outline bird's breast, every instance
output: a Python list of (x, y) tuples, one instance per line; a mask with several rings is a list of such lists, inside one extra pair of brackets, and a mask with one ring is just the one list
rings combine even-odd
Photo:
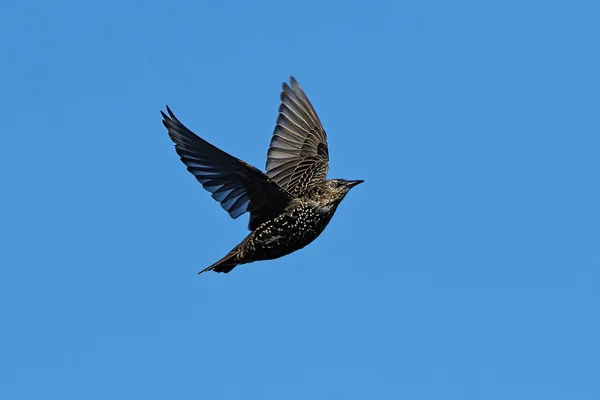
[(286, 209), (286, 211), (273, 219), (264, 223), (255, 230), (252, 235), (257, 254), (260, 254), (263, 259), (280, 257), (305, 247), (320, 235), (327, 225), (331, 218), (329, 214), (321, 212), (319, 208), (306, 203), (303, 203), (296, 207)]

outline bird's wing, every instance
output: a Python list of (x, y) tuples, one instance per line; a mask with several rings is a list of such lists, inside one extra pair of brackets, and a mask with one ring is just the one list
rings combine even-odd
[(310, 188), (326, 179), (329, 163), (329, 157), (326, 133), (318, 117), (306, 95), (295, 79), (291, 76), (289, 85), (284, 82), (281, 97), (281, 103), (277, 122), (267, 155), (266, 174), (290, 193), (296, 196), (300, 196)]
[(182, 124), (167, 106), (168, 116), (161, 111), (163, 118), (163, 123), (167, 129), (171, 139), (175, 144), (176, 151), (187, 168), (203, 186), (207, 190), (212, 193), (212, 197), (219, 202), (232, 218), (236, 218), (246, 212), (250, 213), (249, 229), (253, 230), (263, 222), (281, 213), (292, 197), (289, 193), (261, 171), (221, 150), (199, 137)]

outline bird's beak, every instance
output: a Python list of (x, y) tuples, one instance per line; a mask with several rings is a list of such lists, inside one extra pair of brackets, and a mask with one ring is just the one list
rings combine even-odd
[(364, 180), (352, 180), (354, 181), (349, 181), (349, 185), (350, 187), (351, 188), (360, 184), (364, 182)]

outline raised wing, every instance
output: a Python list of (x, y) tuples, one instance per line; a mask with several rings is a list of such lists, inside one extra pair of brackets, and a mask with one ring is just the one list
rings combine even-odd
[(212, 193), (212, 197), (219, 202), (232, 218), (236, 218), (246, 212), (250, 213), (249, 229), (253, 230), (263, 222), (281, 213), (292, 197), (289, 193), (261, 171), (221, 150), (199, 137), (181, 123), (167, 106), (168, 116), (161, 111), (163, 122), (176, 149), (182, 161), (206, 190)]
[(326, 133), (322, 126), (320, 121), (309, 100), (295, 79), (291, 76), (289, 85), (284, 82), (281, 97), (281, 103), (277, 122), (267, 155), (266, 174), (292, 195), (300, 196), (312, 187), (326, 179), (329, 163), (329, 157)]

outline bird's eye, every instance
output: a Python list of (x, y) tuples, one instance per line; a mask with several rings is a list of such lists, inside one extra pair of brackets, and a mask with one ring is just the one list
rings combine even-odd
[(333, 188), (337, 188), (339, 185), (337, 181), (333, 181), (331, 182), (330, 183), (330, 187)]

